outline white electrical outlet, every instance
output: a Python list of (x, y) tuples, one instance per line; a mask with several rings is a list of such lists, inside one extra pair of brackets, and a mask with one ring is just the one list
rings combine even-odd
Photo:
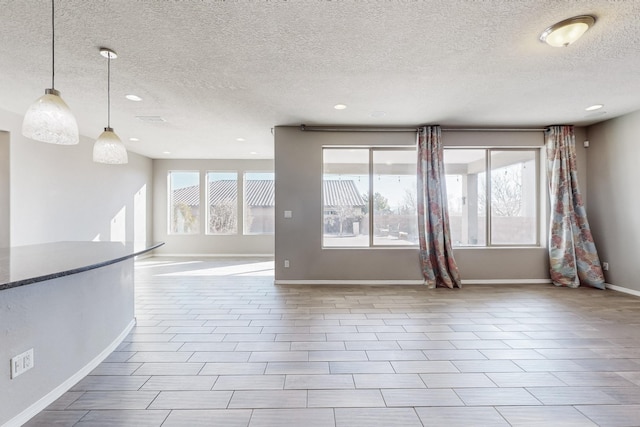
[(11, 379), (15, 378), (30, 369), (34, 367), (34, 352), (33, 348), (32, 348), (16, 356), (11, 359)]
[(603, 262), (602, 264), (602, 268), (604, 271), (608, 271), (609, 269), (609, 263), (607, 262)]
[(26, 371), (34, 367), (34, 358), (33, 349), (31, 349), (24, 353), (23, 362), (24, 371)]
[(290, 267), (290, 263), (289, 260), (284, 260), (284, 268), (288, 268)]

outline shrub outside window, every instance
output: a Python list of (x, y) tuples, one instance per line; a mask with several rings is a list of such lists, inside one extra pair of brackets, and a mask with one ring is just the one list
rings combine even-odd
[(275, 174), (272, 172), (244, 172), (244, 203), (243, 207), (244, 217), (244, 234), (274, 234), (275, 214), (274, 182)]
[(169, 234), (195, 234), (199, 233), (200, 201), (200, 175), (199, 171), (170, 171), (168, 175), (169, 223)]

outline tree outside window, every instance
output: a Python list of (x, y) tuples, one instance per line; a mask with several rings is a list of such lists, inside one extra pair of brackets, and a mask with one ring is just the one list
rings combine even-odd
[(238, 208), (238, 187), (237, 172), (207, 172), (207, 180), (208, 234), (236, 234), (238, 230), (237, 224)]
[(200, 184), (199, 186), (200, 175), (198, 171), (170, 171), (168, 177), (169, 223), (169, 234), (192, 234), (199, 233)]

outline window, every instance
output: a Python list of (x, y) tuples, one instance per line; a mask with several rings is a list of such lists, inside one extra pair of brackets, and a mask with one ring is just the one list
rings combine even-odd
[(323, 160), (323, 247), (366, 247), (370, 246), (369, 237), (368, 205), (369, 183), (369, 149), (323, 149)]
[(373, 174), (372, 178), (373, 190), (373, 222), (374, 228), (373, 245), (412, 245), (418, 243), (417, 224), (417, 154), (415, 150), (388, 150), (374, 149), (373, 154)]
[(444, 157), (451, 238), (454, 246), (486, 246), (486, 209), (484, 205), (486, 182), (486, 153), (484, 149), (444, 149)]
[(238, 230), (237, 224), (238, 208), (238, 187), (237, 172), (207, 172), (208, 222), (207, 234), (236, 234)]
[(198, 171), (170, 171), (168, 177), (169, 184), (168, 186), (169, 192), (168, 196), (169, 202), (169, 234), (192, 234), (199, 233), (200, 179), (200, 175)]
[(463, 149), (451, 148), (444, 151), (448, 204), (453, 246), (538, 245), (538, 162), (539, 150), (531, 149)]
[(406, 246), (417, 244), (416, 179), (416, 166), (417, 154), (415, 148), (324, 148), (323, 156), (323, 247), (334, 247)]
[(275, 217), (274, 180), (274, 172), (245, 172), (244, 177), (244, 234), (274, 234)]

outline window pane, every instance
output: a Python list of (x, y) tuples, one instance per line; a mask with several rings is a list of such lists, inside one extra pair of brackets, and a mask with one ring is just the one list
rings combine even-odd
[(237, 233), (237, 172), (207, 172), (208, 199), (209, 214), (207, 232), (210, 234), (233, 234)]
[(274, 172), (246, 172), (244, 175), (244, 234), (270, 234), (274, 233), (275, 213), (274, 207), (275, 203), (274, 196)]
[(537, 244), (537, 238), (536, 215), (537, 211), (536, 196), (536, 151), (513, 150), (507, 151), (491, 150), (491, 244)]
[(414, 245), (418, 243), (417, 224), (417, 177), (417, 154), (415, 150), (373, 150), (373, 183), (374, 237), (373, 241), (374, 245)]
[(482, 149), (444, 149), (444, 156), (450, 226), (453, 246), (486, 246), (486, 176), (485, 172), (486, 166), (486, 151)]
[(369, 184), (369, 149), (323, 149), (323, 247), (351, 247), (369, 246), (368, 215), (367, 203)]
[(169, 234), (193, 234), (199, 232), (199, 216), (200, 194), (199, 182), (200, 176), (199, 171), (171, 171), (169, 174), (169, 217)]

